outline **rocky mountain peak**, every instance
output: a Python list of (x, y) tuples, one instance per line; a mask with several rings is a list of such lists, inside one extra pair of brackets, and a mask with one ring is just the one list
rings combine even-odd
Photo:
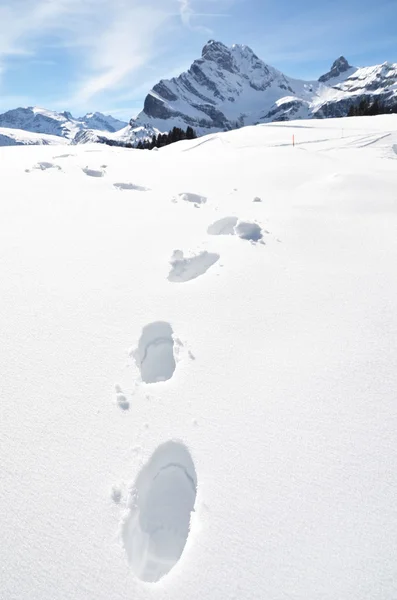
[(323, 75), (319, 79), (319, 81), (324, 83), (331, 79), (338, 77), (353, 67), (349, 63), (344, 56), (340, 56), (340, 57), (336, 59), (333, 63), (329, 72)]

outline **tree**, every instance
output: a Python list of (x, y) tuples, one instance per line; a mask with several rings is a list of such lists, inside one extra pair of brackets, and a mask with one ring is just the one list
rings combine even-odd
[(162, 134), (160, 133), (156, 136), (154, 133), (151, 139), (147, 138), (138, 142), (135, 146), (138, 149), (149, 149), (151, 150), (156, 147), (159, 148), (168, 145), (177, 141), (188, 139), (195, 139), (197, 136), (193, 128), (190, 126), (187, 127), (186, 131), (181, 128), (175, 126), (167, 133)]
[(196, 135), (192, 127), (190, 126), (188, 126), (186, 130), (186, 139), (190, 139), (188, 140), (195, 139), (196, 137)]

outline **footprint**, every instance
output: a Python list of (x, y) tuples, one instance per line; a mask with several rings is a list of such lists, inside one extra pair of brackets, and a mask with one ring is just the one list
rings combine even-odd
[(50, 162), (46, 162), (44, 161), (36, 164), (33, 168), (33, 169), (46, 170), (51, 169), (62, 170), (60, 166)]
[(116, 397), (116, 401), (118, 405), (121, 409), (126, 411), (130, 408), (130, 404), (127, 398), (123, 393), (121, 387), (118, 385), (115, 386)]
[(174, 355), (174, 346), (173, 331), (171, 325), (167, 322), (158, 321), (150, 324), (144, 327), (138, 343), (138, 348), (131, 353), (140, 371), (142, 381), (145, 383), (154, 383), (171, 379), (175, 370), (176, 366)]
[(91, 177), (102, 177), (105, 175), (105, 171), (103, 170), (97, 170), (86, 167), (82, 169), (85, 174)]
[(220, 255), (215, 253), (210, 253), (205, 251), (195, 256), (185, 259), (182, 251), (176, 249), (170, 262), (172, 268), (168, 276), (168, 280), (171, 282), (186, 282), (196, 278), (206, 273), (209, 268), (219, 260)]
[(211, 235), (234, 235), (235, 233), (234, 229), (238, 221), (238, 217), (229, 216), (231, 217), (225, 217), (221, 219), (216, 221), (211, 225), (207, 228), (207, 233)]
[(263, 200), (259, 197), (254, 197), (253, 202), (256, 203), (261, 203), (262, 201)]
[(261, 227), (257, 223), (251, 222), (239, 221), (234, 229), (235, 232), (241, 239), (256, 242), (262, 240), (263, 235)]
[(195, 504), (197, 489), (197, 476), (192, 458), (186, 446), (180, 442), (170, 441), (159, 446), (137, 477), (129, 502), (129, 512), (123, 524), (122, 531), (123, 544), (130, 564), (135, 574), (140, 580), (153, 583), (158, 581), (168, 573), (180, 560), (189, 535), (191, 515)]
[(148, 188), (130, 183), (113, 183), (114, 187), (119, 190), (126, 190), (145, 191), (149, 191), (149, 188)]
[(207, 199), (206, 197), (197, 194), (191, 193), (181, 193), (179, 194), (178, 195), (178, 199), (195, 204), (196, 206), (201, 205), (206, 203)]

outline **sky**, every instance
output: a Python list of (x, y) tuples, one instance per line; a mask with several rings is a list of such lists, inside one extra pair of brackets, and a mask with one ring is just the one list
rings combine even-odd
[(78, 116), (93, 111), (100, 111), (127, 120), (140, 112), (146, 95), (153, 85), (162, 78), (170, 78), (186, 70), (195, 59), (200, 57), (203, 45), (211, 38), (229, 45), (239, 43), (249, 45), (260, 58), (290, 76), (298, 78), (315, 79), (328, 70), (334, 60), (342, 54), (355, 66), (366, 66), (386, 61), (397, 62), (397, 0), (307, 0), (300, 2), (293, 0), (188, 0), (0, 0), (0, 112), (20, 106), (39, 106), (55, 110), (67, 110)]

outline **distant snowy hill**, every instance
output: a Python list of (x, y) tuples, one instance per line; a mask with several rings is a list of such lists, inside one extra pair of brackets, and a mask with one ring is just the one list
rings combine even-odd
[(150, 126), (166, 132), (174, 126), (193, 126), (199, 134), (231, 129), (245, 125), (302, 118), (315, 118), (345, 116), (350, 106), (359, 102), (364, 95), (370, 98), (379, 97), (389, 106), (397, 104), (397, 64), (386, 63), (373, 67), (357, 68), (351, 66), (342, 55), (333, 64), (330, 71), (315, 81), (305, 81), (291, 78), (261, 61), (249, 47), (235, 44), (230, 48), (219, 42), (211, 40), (204, 46), (201, 58), (194, 61), (188, 71), (170, 80), (162, 80), (154, 86), (145, 99), (143, 110), (131, 124), (131, 137), (136, 126)]
[(17, 108), (6, 112), (0, 115), (0, 127), (23, 130), (35, 133), (54, 135), (71, 139), (80, 131), (91, 128), (112, 133), (126, 126), (127, 124), (112, 117), (103, 115), (100, 113), (91, 113), (79, 118), (75, 118), (68, 112), (61, 113), (37, 107), (29, 107), (27, 108)]
[(0, 146), (11, 146), (34, 145), (50, 145), (67, 144), (68, 140), (55, 135), (41, 134), (18, 129), (6, 128), (0, 127)]

